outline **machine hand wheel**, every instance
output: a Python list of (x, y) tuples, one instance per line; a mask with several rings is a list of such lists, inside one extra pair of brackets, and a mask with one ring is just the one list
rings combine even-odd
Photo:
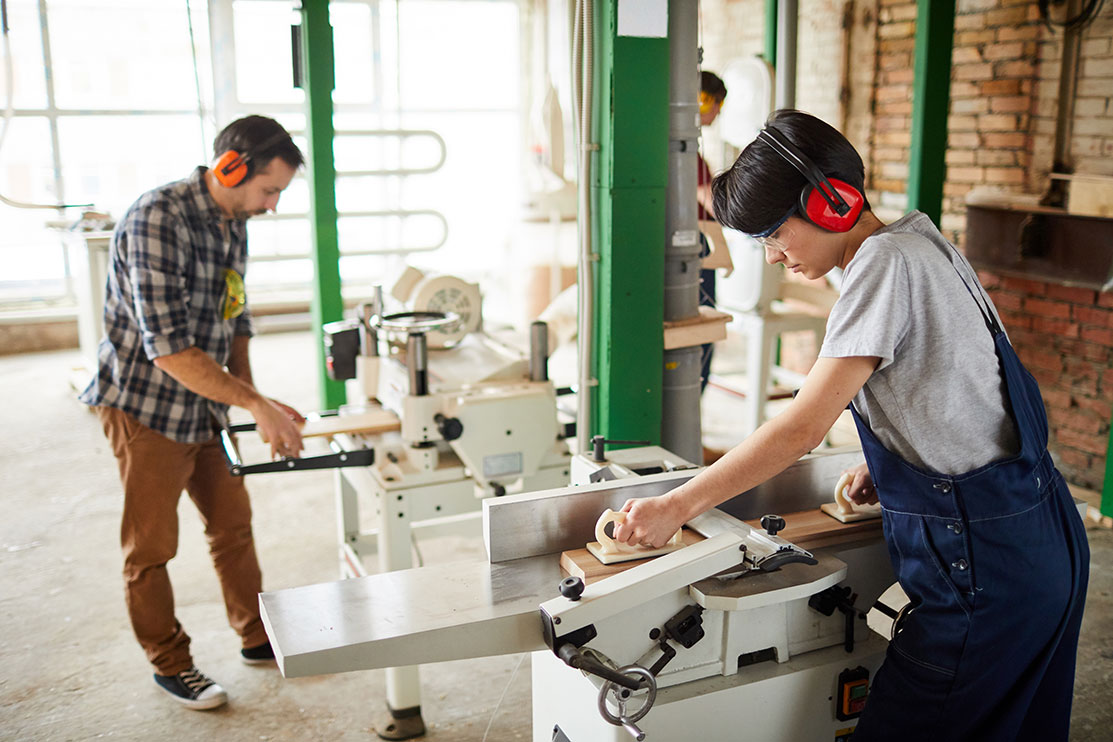
[[(600, 689), (598, 700), (598, 709), (603, 718), (611, 724), (624, 727), (639, 741), (645, 739), (645, 734), (634, 724), (647, 714), (655, 702), (657, 687), (654, 675), (640, 665), (628, 665), (618, 669), (619, 673), (639, 679), (643, 689), (637, 691), (631, 691), (611, 681), (604, 682)], [(642, 701), (632, 713), (628, 711), (627, 706), (630, 702), (638, 700)], [(612, 713), (609, 701), (617, 707), (618, 714)]]
[(443, 332), (453, 332), (459, 327), (461, 320), (460, 315), (454, 312), (415, 311), (411, 312), (400, 312), (382, 315), (376, 315), (370, 318), (370, 325), (376, 330), (386, 333), (407, 336), (411, 334), (425, 333), (438, 331)]

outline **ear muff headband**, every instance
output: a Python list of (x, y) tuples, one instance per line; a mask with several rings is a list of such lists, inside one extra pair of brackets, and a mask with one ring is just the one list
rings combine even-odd
[(799, 209), (802, 216), (817, 226), (832, 232), (847, 232), (857, 223), (864, 205), (864, 197), (857, 189), (843, 181), (828, 177), (798, 148), (782, 133), (770, 124), (759, 133), (758, 138), (768, 145), (807, 179), (808, 183), (799, 195)]
[(242, 153), (232, 149), (227, 150), (218, 157), (213, 168), (214, 175), (220, 184), (230, 188), (238, 186), (249, 178), (253, 171), (253, 153), (263, 152), (278, 143), (291, 138), (286, 131), (280, 131), (258, 145), (247, 150)]

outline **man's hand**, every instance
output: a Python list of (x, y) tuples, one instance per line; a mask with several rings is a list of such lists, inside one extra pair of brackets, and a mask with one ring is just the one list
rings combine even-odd
[(846, 490), (847, 497), (857, 505), (870, 505), (878, 502), (878, 497), (866, 464), (864, 463), (848, 469), (843, 473), (852, 474), (852, 479)]
[(624, 523), (614, 523), (614, 541), (627, 543), (633, 546), (639, 545), (660, 548), (684, 525), (688, 518), (679, 506), (679, 502), (667, 494), (655, 497), (627, 500), (622, 509), (627, 515)]
[(303, 447), (301, 429), (305, 422), (304, 417), (293, 408), (278, 401), (263, 397), (259, 397), (258, 401), (248, 408), (256, 422), (257, 428), (262, 439), (270, 444), (272, 458), (283, 457), (297, 457), (301, 452)]

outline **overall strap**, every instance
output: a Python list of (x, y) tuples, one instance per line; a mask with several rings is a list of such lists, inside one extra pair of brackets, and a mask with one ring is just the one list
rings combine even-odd
[[(980, 292), (976, 295), (954, 261), (950, 261), (952, 266), (968, 292), (977, 305), (990, 332), (995, 337), (1003, 332), (1003, 331), (994, 314), (989, 310), (987, 301)], [(955, 254), (961, 258), (956, 248), (947, 241), (948, 245)]]

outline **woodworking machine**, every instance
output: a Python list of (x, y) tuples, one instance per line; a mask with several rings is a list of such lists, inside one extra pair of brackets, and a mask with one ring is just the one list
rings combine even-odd
[(831, 487), (844, 469), (861, 462), (861, 452), (845, 451), (806, 457), (777, 477), (686, 524), (705, 539), (589, 584), (560, 570), (561, 554), (591, 542), (597, 517), (605, 508), (620, 509), (627, 499), (659, 495), (690, 479), (699, 469), (659, 449), (633, 449), (577, 463), (577, 473), (595, 482), (483, 500), (483, 532), (489, 560), (423, 567), (261, 594), (262, 615), (283, 675), (292, 677), (401, 666), (503, 654), (532, 652), (533, 742), (703, 739), (834, 740), (849, 736), (887, 644), (865, 627), (864, 613), (894, 580), (879, 529), (839, 532), (847, 527), (830, 518), (836, 533), (805, 549), (781, 536), (792, 532), (795, 513), (814, 510), (831, 498)]
[[(346, 578), (407, 569), (413, 565), (411, 546), (417, 533), (448, 532), (480, 536), (480, 509), (483, 498), (555, 487), (569, 482), (571, 456), (557, 415), (556, 392), (547, 375), (548, 329), (542, 322), (532, 325), (529, 355), (483, 330), (460, 333), (460, 316), (451, 311), (416, 310), (386, 313), (380, 296), (359, 308), (359, 317), (325, 326), (330, 370), (335, 378), (347, 381), (348, 410), (366, 414), (368, 410), (395, 413), (394, 425), (373, 431), (340, 433), (332, 438), (333, 449), (349, 457), (373, 450), (371, 465), (340, 467), (336, 471), (341, 571)], [(418, 668), (408, 661), (387, 670), (387, 707), (397, 724), (421, 730)], [(361, 529), (360, 506), (367, 501), (375, 506), (375, 529)], [(377, 555), (377, 569), (369, 569), (363, 558)], [(469, 311), (479, 313), (478, 299), (471, 297)], [(441, 293), (453, 297), (452, 286), (441, 287)]]

